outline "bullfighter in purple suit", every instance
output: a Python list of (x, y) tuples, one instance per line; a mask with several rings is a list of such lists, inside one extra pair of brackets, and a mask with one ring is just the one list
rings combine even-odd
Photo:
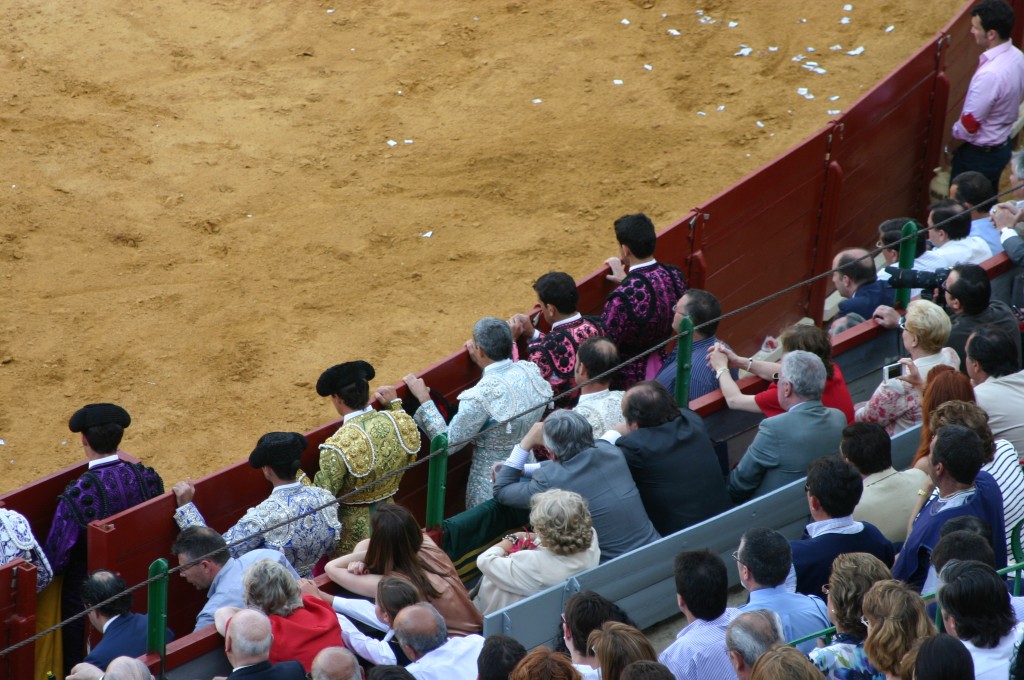
[[(83, 610), (79, 588), (86, 577), (87, 559), (85, 540), (86, 527), (92, 521), (106, 518), (163, 493), (164, 489), (161, 477), (151, 468), (121, 460), (118, 449), (124, 430), (132, 422), (129, 414), (122, 407), (107, 403), (85, 405), (70, 418), (69, 430), (82, 434), (82, 444), (89, 466), (88, 470), (68, 486), (58, 498), (56, 511), (45, 546), (45, 551), (55, 574), (64, 573), (61, 602), (61, 618), (65, 619)], [(83, 657), (84, 619), (63, 628), (63, 657), (66, 675)]]
[[(620, 248), (620, 257), (610, 257), (607, 261), (613, 271), (607, 278), (620, 283), (609, 296), (602, 315), (602, 322), (608, 335), (617, 345), (623, 362), (632, 358), (671, 336), (675, 304), (687, 290), (684, 275), (678, 268), (657, 262), (654, 257), (656, 238), (654, 225), (646, 215), (640, 213), (621, 217), (615, 221), (615, 232)], [(663, 361), (662, 353), (653, 353), (647, 357), (647, 361), (638, 361), (623, 369), (612, 383), (614, 389), (626, 390), (636, 383), (655, 376)]]
[[(546, 335), (534, 328), (533, 320), (527, 314), (517, 314), (510, 321), (514, 338), (518, 340), (527, 339), (528, 360), (537, 365), (543, 378), (552, 385), (555, 398), (575, 386), (575, 372), (576, 354), (580, 344), (591, 337), (605, 335), (598, 318), (581, 316), (577, 310), (579, 295), (575, 282), (569, 274), (561, 272), (550, 272), (540, 277), (533, 286), (541, 306), (541, 313), (550, 326), (550, 330)], [(578, 399), (578, 395), (557, 402), (559, 407), (573, 407)]]

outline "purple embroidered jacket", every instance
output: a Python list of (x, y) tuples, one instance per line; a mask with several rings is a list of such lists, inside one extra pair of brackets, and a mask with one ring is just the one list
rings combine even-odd
[(118, 460), (91, 468), (69, 485), (58, 498), (57, 509), (44, 548), (55, 574), (63, 572), (69, 563), (73, 549), (78, 544), (84, 544), (85, 528), (91, 521), (106, 518), (163, 493), (164, 487), (161, 478), (153, 469), (138, 463)]
[[(578, 347), (587, 339), (605, 334), (598, 318), (581, 317), (573, 321), (559, 325), (529, 342), (527, 346), (529, 361), (537, 365), (543, 378), (552, 385), (555, 398), (575, 385), (574, 372)], [(561, 407), (571, 406), (577, 399), (558, 402)]]
[[(633, 268), (619, 285), (609, 296), (602, 315), (602, 321), (608, 336), (617, 344), (622, 362), (631, 359), (672, 334), (673, 307), (686, 291), (684, 274), (676, 267), (656, 262), (639, 268)], [(612, 383), (613, 389), (626, 389), (646, 378), (646, 362), (641, 361), (629, 365), (621, 371)]]

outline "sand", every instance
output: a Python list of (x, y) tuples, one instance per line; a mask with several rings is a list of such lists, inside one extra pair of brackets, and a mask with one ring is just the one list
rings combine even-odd
[[(791, 0), (784, 2), (658, 0), (534, 3), (504, 0), (446, 3), (411, 0), (287, 0), (59, 3), (47, 0), (13, 0), (5, 4), (0, 112), (0, 277), (5, 299), (0, 323), (0, 461), (4, 491), (79, 460), (83, 451), (65, 423), (83, 403), (114, 400), (133, 414), (123, 448), (155, 466), (168, 482), (201, 476), (245, 457), (262, 432), (307, 429), (337, 417), (312, 388), (322, 368), (364, 357), (388, 384), (459, 349), (476, 317), (524, 311), (533, 305), (532, 280), (553, 268), (583, 277), (616, 251), (611, 222), (622, 213), (645, 211), (661, 226), (776, 157), (850, 105), (940, 29), (963, 3), (949, 0), (894, 2)], [(816, 60), (824, 74), (803, 67)]]

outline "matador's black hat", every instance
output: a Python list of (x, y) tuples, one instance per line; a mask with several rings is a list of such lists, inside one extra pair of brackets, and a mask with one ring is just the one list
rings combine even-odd
[(125, 409), (115, 404), (109, 403), (94, 403), (85, 406), (74, 413), (69, 421), (69, 429), (76, 434), (88, 428), (101, 425), (116, 424), (126, 429), (131, 423), (131, 417)]
[(287, 465), (299, 459), (307, 447), (307, 440), (302, 434), (294, 432), (271, 432), (262, 436), (249, 457), (249, 463), (252, 468), (260, 468), (264, 466), (278, 467)]
[(322, 373), (317, 382), (316, 388), (318, 395), (325, 397), (339, 393), (342, 388), (353, 383), (372, 380), (375, 376), (375, 370), (368, 362), (357, 360), (336, 365), (329, 368)]

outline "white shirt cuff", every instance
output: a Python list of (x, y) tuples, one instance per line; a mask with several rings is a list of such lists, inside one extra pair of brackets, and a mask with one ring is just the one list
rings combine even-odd
[(523, 475), (526, 477), (532, 477), (533, 473), (541, 467), (541, 463), (525, 463), (523, 471)]
[(1005, 227), (1000, 232), (1000, 243), (1005, 244), (1007, 240), (1018, 235), (1015, 229), (1011, 227)]
[(514, 447), (509, 457), (505, 463), (506, 466), (519, 470), (523, 470), (524, 466), (530, 455), (530, 453), (522, 448), (517, 443)]
[(622, 435), (618, 431), (610, 429), (601, 435), (600, 439), (604, 440), (614, 445), (617, 441)]

